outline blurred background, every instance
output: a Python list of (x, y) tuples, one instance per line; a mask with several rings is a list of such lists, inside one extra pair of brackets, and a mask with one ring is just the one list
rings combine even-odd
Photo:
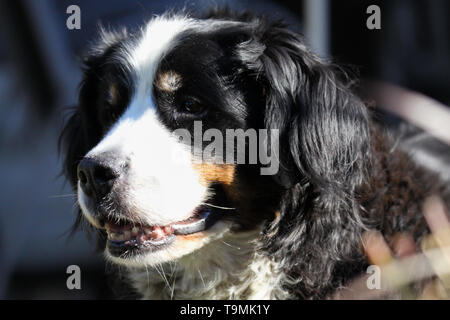
[[(81, 58), (96, 37), (99, 23), (112, 28), (126, 27), (134, 30), (152, 16), (171, 8), (185, 8), (201, 11), (216, 5), (225, 5), (238, 10), (246, 9), (267, 15), (275, 19), (284, 18), (294, 30), (304, 33), (313, 49), (322, 57), (333, 57), (334, 61), (358, 71), (362, 79), (397, 85), (432, 98), (435, 103), (445, 109), (450, 103), (450, 65), (449, 22), (450, 2), (446, 0), (390, 0), (386, 1), (346, 0), (280, 0), (179, 1), (111, 0), (107, 1), (67, 0), (0, 0), (0, 175), (0, 299), (101, 299), (114, 297), (105, 279), (105, 266), (101, 254), (95, 251), (95, 243), (89, 241), (84, 233), (78, 232), (69, 238), (70, 229), (76, 218), (75, 197), (69, 185), (61, 175), (61, 158), (57, 150), (57, 141), (70, 107), (76, 104)], [(82, 273), (82, 290), (68, 290), (66, 286), (66, 267), (74, 264), (80, 266)], [(66, 27), (67, 7), (75, 4), (81, 8), (81, 30), (70, 30)], [(370, 30), (366, 27), (367, 7), (374, 4), (381, 8), (381, 30)], [(450, 156), (446, 146), (437, 143), (430, 152), (441, 157)], [(382, 119), (392, 126), (400, 126), (402, 121), (394, 115)], [(381, 101), (389, 105), (392, 101)]]

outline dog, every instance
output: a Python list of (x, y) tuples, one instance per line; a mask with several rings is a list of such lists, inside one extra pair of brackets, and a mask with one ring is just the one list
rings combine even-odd
[[(448, 202), (450, 190), (435, 174), (414, 162), (408, 154), (396, 148), (393, 140), (374, 119), (374, 113), (353, 91), (350, 79), (341, 68), (318, 57), (307, 46), (302, 36), (289, 30), (282, 22), (272, 22), (263, 17), (218, 10), (199, 18), (183, 13), (172, 13), (154, 17), (137, 33), (102, 31), (99, 40), (84, 61), (84, 76), (80, 87), (79, 102), (61, 134), (64, 156), (64, 171), (77, 194), (81, 220), (87, 221), (97, 232), (107, 260), (125, 270), (125, 280), (144, 299), (324, 299), (366, 270), (369, 264), (361, 244), (361, 236), (369, 229), (379, 230), (388, 241), (399, 232), (410, 233), (418, 243), (429, 231), (421, 212), (422, 200), (431, 195), (438, 195)], [(265, 149), (279, 155), (279, 167), (275, 174), (261, 175), (262, 163), (233, 163), (216, 161), (216, 155), (199, 162), (192, 150), (172, 133), (181, 128), (192, 134), (197, 120), (207, 129), (215, 129), (222, 133), (229, 129), (277, 129), (279, 139)], [(173, 161), (173, 150), (182, 156)]]

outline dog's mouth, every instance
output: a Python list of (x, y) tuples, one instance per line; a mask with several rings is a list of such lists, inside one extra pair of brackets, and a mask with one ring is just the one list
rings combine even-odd
[(164, 248), (171, 244), (175, 240), (177, 236), (186, 236), (195, 234), (206, 230), (219, 220), (219, 215), (209, 207), (198, 207), (195, 211), (188, 219), (162, 226), (156, 225), (143, 225), (130, 221), (125, 220), (118, 223), (109, 220), (104, 223), (107, 235), (107, 246), (109, 253), (113, 256), (124, 258), (148, 251), (153, 252)]

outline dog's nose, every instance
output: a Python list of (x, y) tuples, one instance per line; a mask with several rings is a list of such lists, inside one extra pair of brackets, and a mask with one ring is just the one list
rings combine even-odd
[(111, 166), (92, 158), (83, 158), (78, 167), (78, 172), (77, 172), (80, 185), (85, 194), (91, 197), (94, 197), (98, 200), (100, 200), (111, 191), (111, 189), (118, 175)]

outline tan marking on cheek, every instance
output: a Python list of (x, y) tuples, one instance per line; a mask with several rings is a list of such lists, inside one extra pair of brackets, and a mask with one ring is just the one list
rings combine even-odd
[(197, 232), (197, 233), (186, 235), (181, 235), (177, 236), (179, 241), (185, 241), (186, 243), (190, 241), (197, 241), (203, 239), (208, 235), (203, 232)]
[(228, 164), (222, 164), (202, 163), (200, 164), (194, 163), (193, 166), (196, 171), (200, 173), (200, 183), (204, 185), (204, 186), (208, 186), (212, 183), (220, 183), (226, 186), (230, 186), (233, 184), (235, 176), (235, 166)]
[(173, 92), (177, 90), (181, 87), (182, 83), (182, 79), (181, 76), (173, 71), (169, 71), (163, 73), (158, 76), (158, 80), (156, 82), (156, 87), (161, 90), (168, 92)]
[(188, 235), (178, 235), (175, 243), (177, 247), (182, 249), (183, 250), (189, 250), (196, 249), (198, 245), (202, 243), (202, 241), (208, 236), (203, 232), (199, 232), (194, 234)]
[(225, 164), (199, 163), (193, 163), (194, 168), (200, 175), (200, 183), (208, 188), (212, 183), (218, 183), (222, 184), (224, 190), (227, 195), (232, 202), (236, 203), (240, 198), (235, 173), (235, 165)]

